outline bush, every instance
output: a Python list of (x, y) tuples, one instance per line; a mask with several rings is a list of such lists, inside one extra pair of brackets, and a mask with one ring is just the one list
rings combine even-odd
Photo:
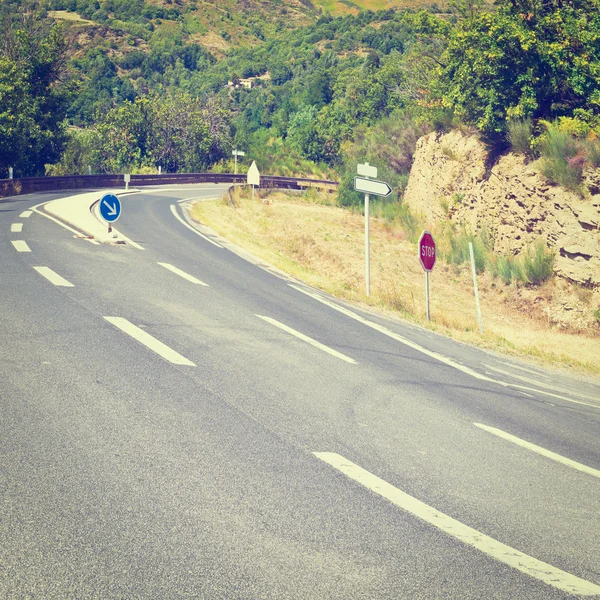
[(595, 168), (600, 168), (600, 140), (596, 139), (594, 140), (588, 140), (586, 144), (586, 153), (587, 159), (590, 165)]
[(470, 256), (469, 243), (473, 243), (473, 250), (476, 270), (479, 274), (485, 270), (487, 256), (489, 251), (482, 239), (473, 234), (464, 231), (458, 234), (451, 228), (447, 230), (446, 238), (442, 243), (442, 255), (447, 262), (458, 265), (465, 263), (470, 263)]
[(529, 158), (534, 158), (534, 153), (531, 142), (533, 137), (533, 126), (530, 117), (522, 120), (512, 120), (507, 123), (507, 138), (513, 152), (523, 154)]
[(553, 271), (554, 253), (546, 249), (544, 242), (539, 242), (531, 249), (527, 253), (523, 258), (523, 272), (526, 282), (531, 284), (538, 285), (550, 278)]
[(541, 170), (543, 175), (550, 181), (572, 191), (581, 192), (580, 188), (582, 180), (583, 168), (585, 164), (585, 155), (581, 152), (580, 147), (575, 138), (551, 125), (541, 142), (542, 165)]
[(494, 277), (498, 277), (507, 285), (514, 282), (537, 285), (541, 284), (552, 276), (553, 271), (554, 253), (548, 250), (542, 242), (536, 244), (520, 257), (506, 256), (494, 257), (490, 262), (490, 269)]
[(507, 285), (515, 281), (523, 281), (523, 274), (522, 269), (517, 259), (512, 256), (500, 256), (492, 260), (492, 274), (500, 278)]

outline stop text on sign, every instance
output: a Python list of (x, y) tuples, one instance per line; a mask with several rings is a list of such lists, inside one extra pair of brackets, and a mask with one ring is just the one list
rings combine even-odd
[(424, 230), (420, 237), (418, 245), (419, 249), (419, 258), (423, 269), (427, 272), (433, 270), (436, 260), (436, 245), (433, 237), (431, 233)]

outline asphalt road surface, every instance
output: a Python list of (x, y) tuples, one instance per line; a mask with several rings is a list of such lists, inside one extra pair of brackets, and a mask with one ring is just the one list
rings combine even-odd
[(58, 196), (54, 193), (0, 200), (0, 598), (13, 599), (510, 599), (543, 600), (600, 596), (600, 386), (592, 381), (561, 375), (457, 343), (418, 328), (361, 311), (277, 274), (209, 234), (186, 227), (182, 200), (214, 196), (225, 188), (199, 186), (147, 191), (122, 197), (123, 214), (117, 225), (137, 246), (93, 244), (30, 208)]

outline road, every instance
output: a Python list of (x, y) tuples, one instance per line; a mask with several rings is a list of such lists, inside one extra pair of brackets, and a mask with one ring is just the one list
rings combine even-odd
[(351, 307), (277, 273), (209, 234), (186, 226), (181, 201), (220, 194), (213, 185), (148, 191), (122, 197), (123, 215), (116, 225), (135, 245), (93, 244), (31, 209), (58, 194), (34, 195), (0, 200), (0, 306), (0, 392), (0, 599), (190, 599), (553, 599), (600, 596), (600, 387), (596, 382), (550, 372)]

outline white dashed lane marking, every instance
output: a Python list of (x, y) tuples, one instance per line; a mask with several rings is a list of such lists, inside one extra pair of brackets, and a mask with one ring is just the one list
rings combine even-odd
[(15, 249), (19, 252), (31, 252), (31, 250), (27, 243), (23, 240), (13, 240), (11, 242)]
[(123, 318), (117, 317), (109, 317), (105, 316), (104, 319), (118, 328), (160, 356), (173, 364), (191, 366), (196, 366), (195, 364), (165, 344), (161, 342), (140, 328)]
[(208, 287), (208, 285), (200, 280), (189, 274), (168, 263), (158, 262), (159, 265), (176, 274), (190, 282), (195, 284), (204, 286)]
[(292, 335), (333, 356), (352, 364), (356, 364), (356, 361), (351, 358), (295, 330), (267, 316), (263, 316), (256, 314), (257, 317), (274, 326)]
[(66, 287), (74, 287), (73, 284), (68, 281), (59, 275), (54, 271), (48, 267), (42, 266), (34, 266), (33, 268), (52, 283), (57, 286)]

